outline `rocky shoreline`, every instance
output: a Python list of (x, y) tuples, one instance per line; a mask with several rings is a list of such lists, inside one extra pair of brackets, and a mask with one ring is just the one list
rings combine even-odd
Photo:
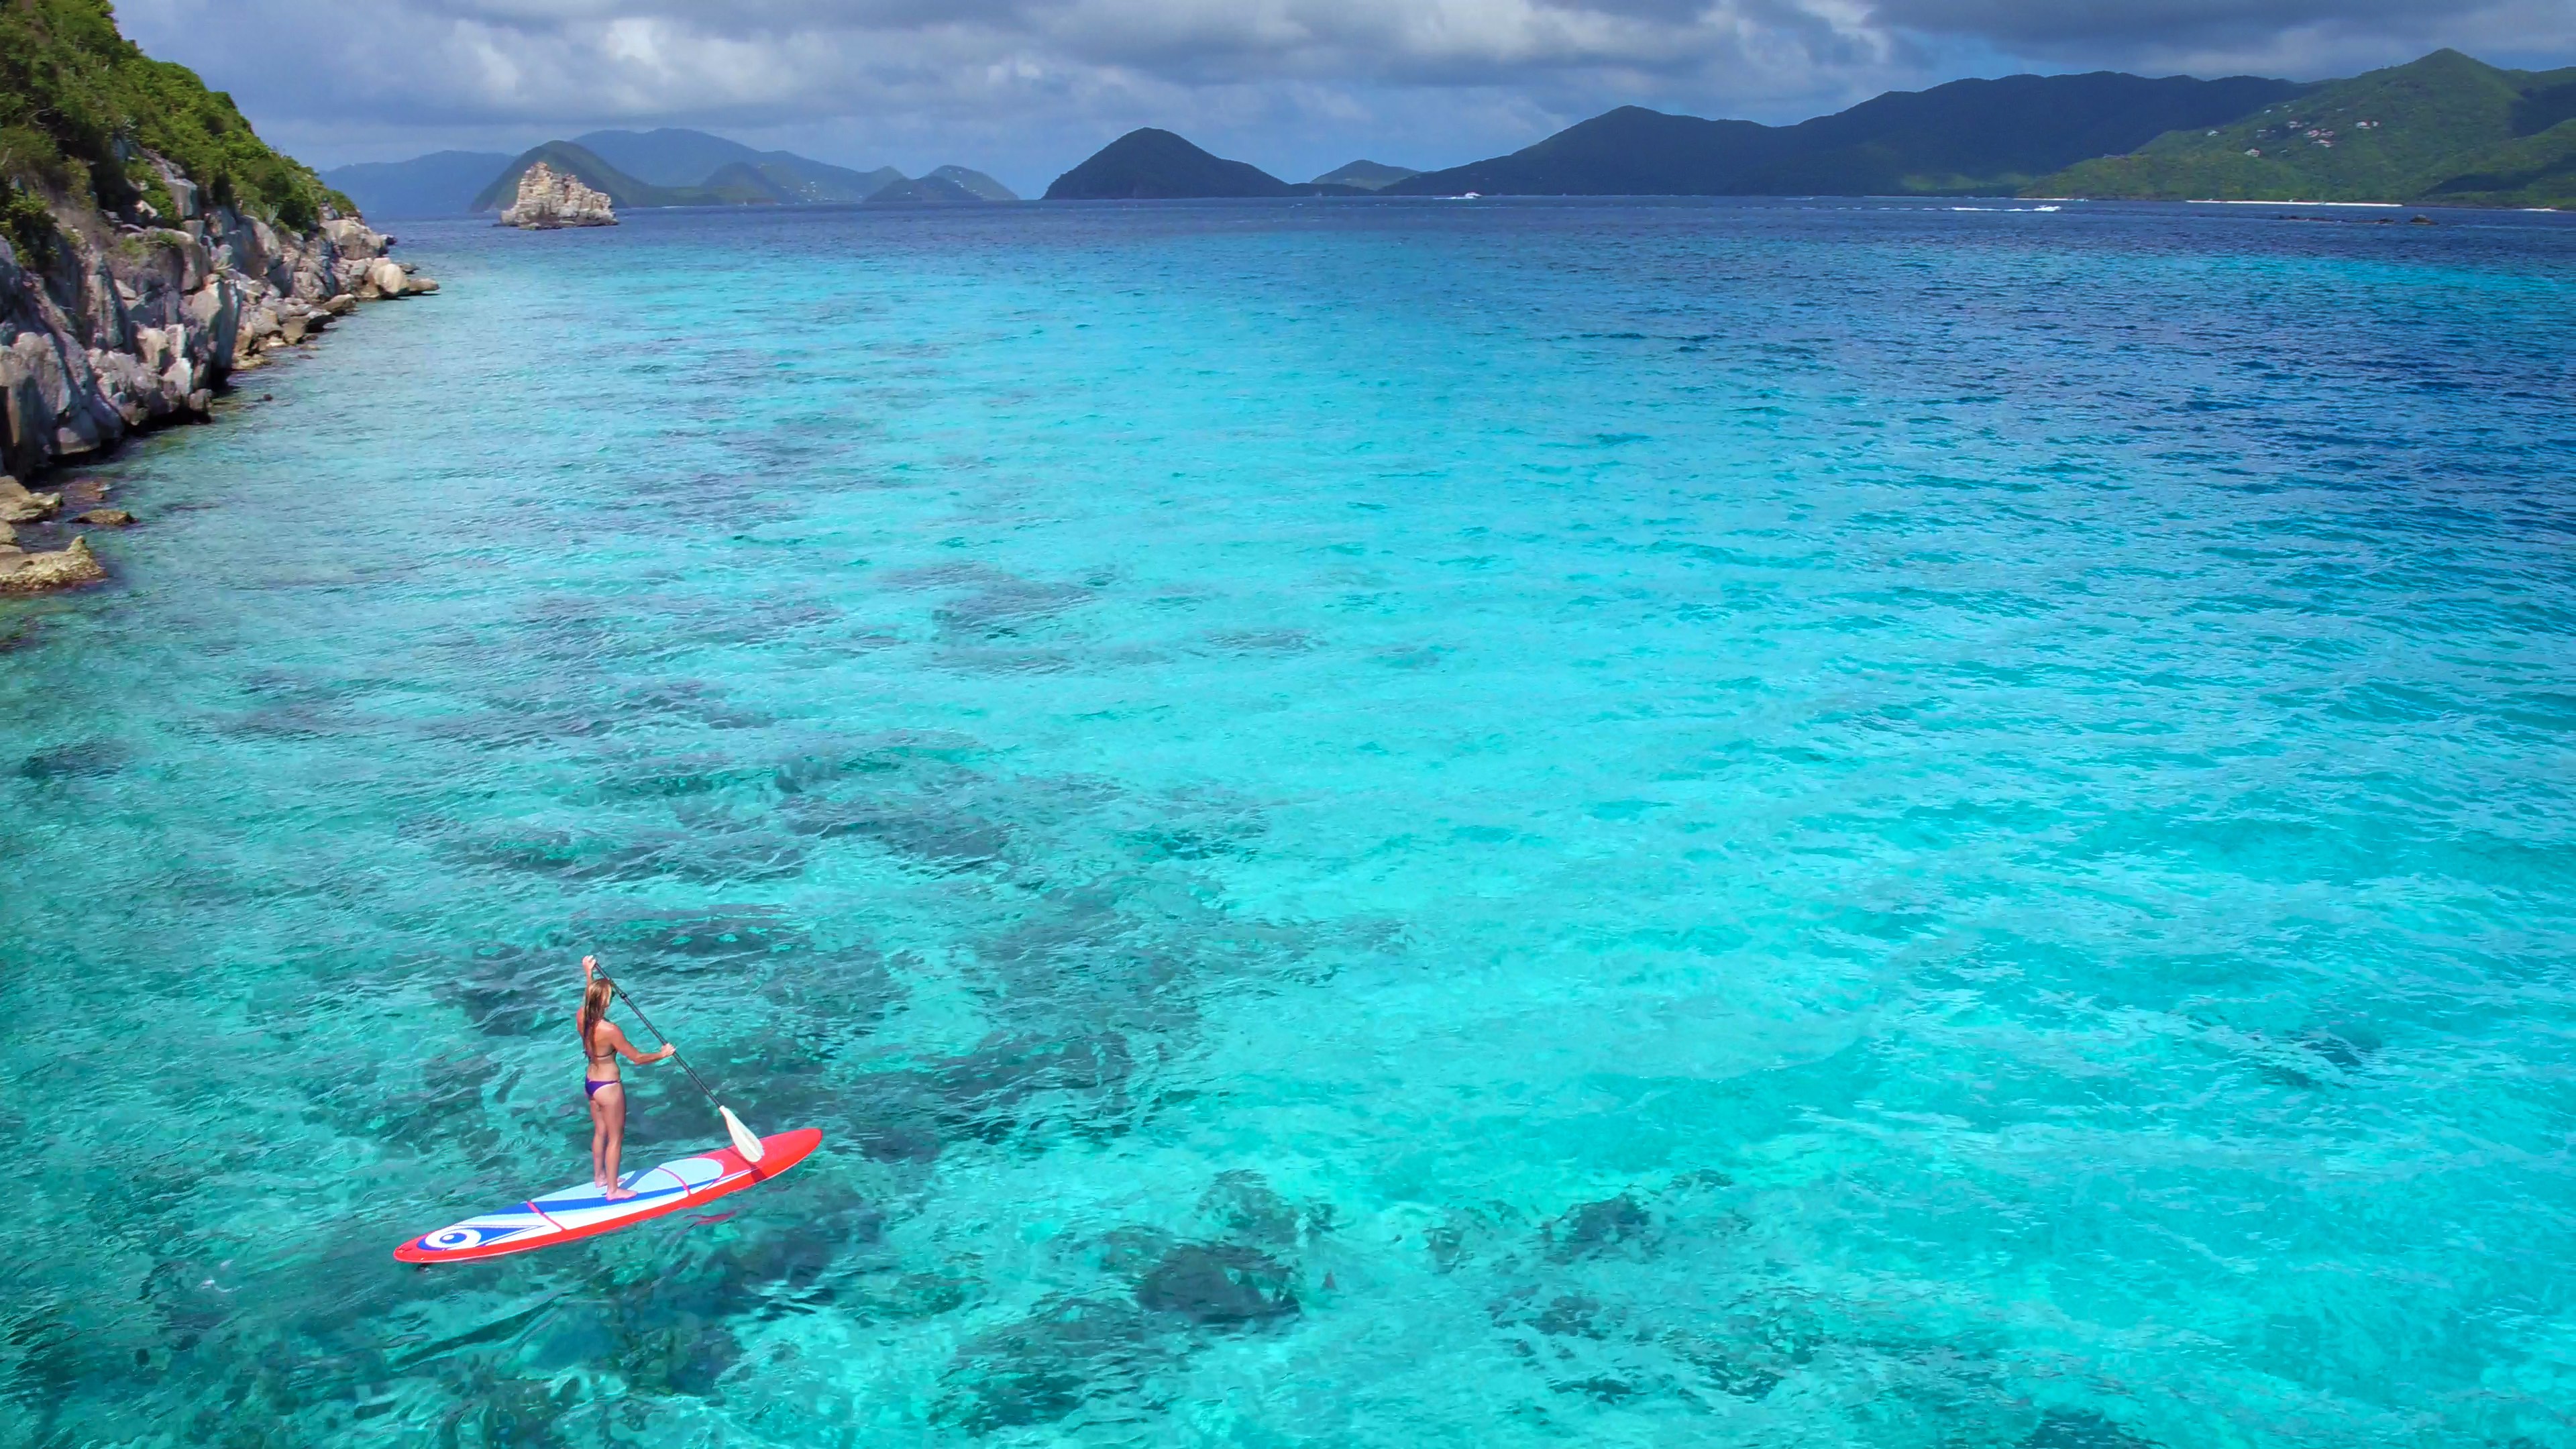
[(389, 258), (394, 239), (372, 230), (360, 216), (326, 214), (307, 232), (285, 230), (233, 206), (210, 205), (199, 187), (166, 160), (138, 151), (136, 161), (156, 168), (176, 214), (165, 216), (143, 201), (121, 216), (54, 197), (51, 234), (27, 249), (0, 235), (0, 594), (40, 592), (95, 581), (106, 573), (71, 525), (122, 526), (95, 510), (65, 521), (63, 497), (24, 485), (59, 464), (102, 455), (135, 431), (204, 418), (234, 375), (260, 366), (279, 350), (308, 343), (360, 303), (435, 292), (438, 284)]

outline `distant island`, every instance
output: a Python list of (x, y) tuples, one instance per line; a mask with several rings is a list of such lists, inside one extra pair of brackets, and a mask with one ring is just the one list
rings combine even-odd
[(1045, 200), (1123, 200), (1287, 197), (1305, 195), (1367, 195), (1370, 187), (1325, 182), (1290, 184), (1248, 163), (1219, 158), (1168, 130), (1141, 127), (1120, 137), (1050, 184)]
[(369, 215), (390, 219), (456, 216), (496, 212), (513, 204), (522, 175), (538, 164), (605, 195), (615, 207), (853, 204), (982, 204), (1019, 199), (991, 176), (962, 166), (943, 165), (921, 178), (908, 178), (891, 166), (864, 171), (830, 165), (785, 151), (763, 151), (705, 132), (668, 127), (648, 132), (602, 131), (543, 143), (517, 155), (446, 150), (403, 162), (354, 164), (323, 173), (322, 179), (351, 196)]
[(2499, 69), (2447, 48), (2406, 65), (2308, 87), (2258, 109), (2195, 129), (2170, 131), (2129, 154), (2086, 160), (2033, 185), (2033, 194), (2164, 199), (2379, 201), (2492, 206), (2576, 206), (2576, 67), (2544, 72)]
[(1420, 174), (1418, 170), (1362, 159), (1353, 161), (1313, 179), (1310, 184), (1320, 186), (1350, 186), (1375, 191)]
[(1585, 121), (1510, 155), (1408, 178), (1385, 189), (1392, 194), (1719, 195), (1876, 195), (2009, 194), (2081, 160), (2135, 149), (2178, 127), (2212, 125), (2298, 92), (2292, 82), (2246, 77), (2211, 80), (2102, 73), (1957, 81), (1921, 92), (1892, 92), (1831, 115), (1783, 127), (1669, 115), (1631, 105)]
[(2507, 71), (2446, 49), (2406, 65), (2321, 84), (2246, 76), (2149, 78), (2113, 72), (1956, 81), (1919, 92), (1892, 92), (1834, 114), (1783, 127), (1619, 107), (1508, 155), (1422, 174), (1363, 160), (1296, 186), (1246, 163), (1216, 157), (1168, 130), (1141, 129), (1122, 136), (1056, 180), (1047, 199), (1156, 199), (1308, 196), (1617, 195), (2005, 195), (2123, 199), (2309, 200), (2504, 206), (2576, 206), (2576, 71)]

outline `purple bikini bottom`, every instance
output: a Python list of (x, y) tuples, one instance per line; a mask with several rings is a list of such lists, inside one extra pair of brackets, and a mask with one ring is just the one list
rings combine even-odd
[(622, 1086), (622, 1079), (586, 1079), (585, 1084), (586, 1096), (594, 1097), (602, 1088)]

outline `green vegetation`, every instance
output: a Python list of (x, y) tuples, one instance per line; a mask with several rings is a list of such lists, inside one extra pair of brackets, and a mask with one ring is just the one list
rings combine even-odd
[(712, 193), (723, 204), (736, 205), (790, 204), (796, 199), (794, 191), (781, 185), (757, 166), (743, 162), (733, 162), (717, 169), (706, 177), (699, 188)]
[(1387, 183), (1385, 194), (1744, 195), (2007, 195), (2076, 161), (2133, 150), (2180, 126), (2211, 127), (2303, 91), (2293, 82), (2252, 77), (2153, 79), (2103, 72), (1956, 81), (1921, 92), (1891, 92), (1837, 113), (1783, 127), (1670, 115), (1630, 105), (1579, 123), (1515, 154)]
[(1418, 170), (1360, 158), (1315, 178), (1311, 184), (1356, 186), (1368, 190), (1376, 190), (1421, 174)]
[(105, 209), (122, 210), (141, 199), (169, 216), (172, 201), (158, 174), (135, 150), (139, 146), (167, 158), (204, 190), (211, 204), (235, 206), (297, 230), (311, 227), (325, 205), (354, 210), (309, 169), (263, 144), (226, 94), (210, 91), (187, 67), (152, 60), (119, 34), (107, 0), (0, 0), (0, 174), (9, 184), (5, 211), (14, 237), (31, 192), (93, 200)]
[(51, 260), (55, 231), (50, 211), (40, 193), (10, 179), (0, 179), (0, 235), (5, 235), (16, 255), (41, 262)]
[(871, 207), (934, 205), (963, 205), (978, 206), (990, 204), (987, 199), (959, 182), (946, 177), (931, 175), (920, 178), (900, 181), (881, 189), (860, 204)]
[[(994, 178), (981, 172), (948, 163), (935, 169), (921, 179), (951, 181), (983, 201), (1012, 202), (1020, 199), (1011, 190)], [(901, 180), (899, 172), (895, 179)]]
[(2539, 206), (2576, 204), (2576, 69), (2542, 72), (2502, 70), (2447, 49), (2408, 64), (2325, 84), (2222, 125), (2166, 133), (2132, 154), (2087, 161), (2034, 183), (2026, 194), (2168, 199), (2360, 201)]

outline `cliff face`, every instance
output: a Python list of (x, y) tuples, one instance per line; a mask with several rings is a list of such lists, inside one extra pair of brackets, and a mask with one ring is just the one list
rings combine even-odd
[(230, 373), (259, 363), (266, 352), (306, 340), (359, 301), (435, 288), (384, 259), (390, 241), (354, 217), (325, 216), (307, 231), (291, 231), (230, 206), (208, 206), (202, 190), (167, 162), (143, 152), (136, 160), (158, 170), (173, 216), (145, 202), (118, 216), (56, 197), (31, 247), (0, 238), (0, 471), (23, 478), (60, 461), (111, 447), (129, 431), (203, 413)]
[(542, 160), (528, 168), (518, 180), (515, 203), (501, 213), (498, 224), (529, 229), (547, 229), (618, 224), (609, 196), (569, 173), (558, 173)]
[[(104, 570), (61, 515), (67, 494), (97, 502), (98, 486), (76, 480), (61, 493), (35, 492), (19, 482), (59, 462), (106, 450), (135, 429), (204, 414), (230, 374), (309, 338), (361, 301), (436, 289), (384, 255), (389, 244), (307, 168), (263, 145), (228, 96), (210, 90), (187, 68), (154, 61), (119, 34), (108, 0), (0, 0), (0, 595), (94, 581)], [(135, 521), (125, 510), (90, 507), (72, 522), (119, 528)]]

